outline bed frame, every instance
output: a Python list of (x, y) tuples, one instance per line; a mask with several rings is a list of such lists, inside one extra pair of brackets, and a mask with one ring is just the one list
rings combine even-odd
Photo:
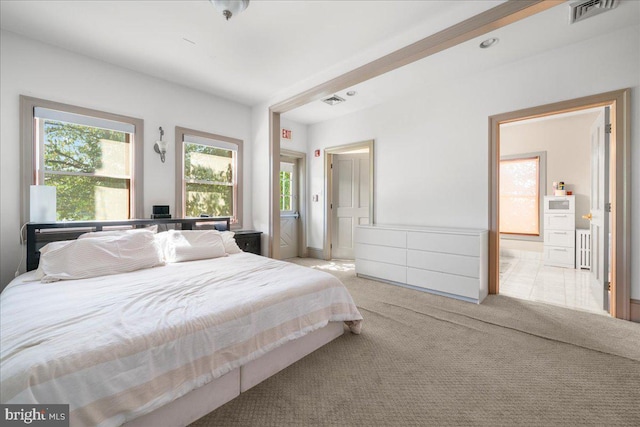
[(327, 326), (281, 346), (193, 391), (180, 398), (149, 413), (124, 424), (125, 427), (172, 426), (185, 426), (232, 400), (244, 392), (340, 336), (344, 333), (344, 322), (330, 322)]
[[(330, 322), (327, 326), (285, 344), (189, 393), (145, 415), (124, 423), (125, 427), (146, 427), (151, 425), (161, 427), (185, 426), (216, 409), (268, 378), (343, 334), (345, 330), (343, 322)], [(166, 219), (140, 219), (117, 221), (99, 221), (32, 223), (27, 223), (27, 271), (38, 268), (40, 248), (50, 242), (75, 239), (83, 233), (110, 229), (137, 228), (153, 225), (179, 226), (182, 231), (203, 228), (214, 228), (220, 230), (230, 230), (230, 218), (225, 217), (209, 218)]]
[(64, 221), (44, 223), (27, 223), (26, 227), (27, 257), (26, 270), (30, 271), (38, 268), (40, 254), (38, 250), (48, 243), (57, 241), (77, 239), (80, 235), (89, 232), (117, 229), (142, 228), (153, 225), (172, 227), (178, 227), (183, 230), (214, 228), (220, 231), (230, 230), (230, 217), (199, 217), (197, 218), (167, 219), (139, 219), (108, 221)]

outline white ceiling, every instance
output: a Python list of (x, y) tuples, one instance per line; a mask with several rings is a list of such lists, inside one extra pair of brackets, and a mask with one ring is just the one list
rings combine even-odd
[[(341, 97), (348, 101), (331, 107), (320, 101), (313, 102), (284, 114), (283, 117), (297, 122), (309, 124), (321, 122), (348, 114), (398, 98), (415, 91), (417, 86), (441, 85), (445, 81), (459, 78), (469, 73), (479, 74), (490, 69), (553, 49), (597, 37), (630, 26), (640, 24), (640, 0), (621, 1), (617, 8), (574, 24), (569, 24), (569, 3), (565, 3), (444, 51), (337, 93)], [(488, 49), (479, 49), (480, 42), (491, 37), (499, 37), (499, 43)], [(346, 91), (355, 90), (358, 94), (353, 97), (346, 96)]]
[[(0, 0), (0, 25), (3, 29), (127, 68), (252, 106), (262, 103), (280, 101), (502, 3), (505, 0), (426, 0), (286, 1), (252, 0), (247, 10), (227, 22), (207, 0), (138, 0), (118, 1)], [(559, 6), (356, 86), (357, 96), (350, 98), (339, 92), (348, 102), (332, 107), (318, 101), (286, 113), (285, 117), (303, 123), (315, 123), (385, 102), (412, 91), (416, 86), (434, 84), (472, 72), (476, 73), (556, 47), (586, 39), (640, 22), (640, 1), (623, 0), (617, 9), (568, 26), (568, 2)], [(499, 44), (485, 51), (477, 47), (480, 41), (490, 36), (500, 37)]]
[(279, 1), (253, 0), (245, 11), (228, 21), (206, 0), (157, 1), (147, 0), (110, 1), (2, 0), (0, 4), (0, 28), (114, 64), (250, 105), (276, 99), (282, 93), (291, 93), (295, 88), (320, 83), (497, 5), (505, 0), (427, 1), (364, 1)]

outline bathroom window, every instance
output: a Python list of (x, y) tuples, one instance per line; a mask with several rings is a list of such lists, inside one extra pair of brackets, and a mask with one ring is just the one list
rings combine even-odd
[(543, 176), (542, 172), (544, 163), (544, 157), (541, 152), (534, 155), (526, 155), (503, 157), (500, 162), (500, 193), (499, 232), (504, 235), (541, 236), (542, 199), (544, 187), (541, 182)]

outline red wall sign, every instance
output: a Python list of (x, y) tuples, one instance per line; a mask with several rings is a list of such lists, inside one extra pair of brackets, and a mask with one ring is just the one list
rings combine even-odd
[(282, 138), (285, 139), (292, 139), (292, 131), (287, 129), (282, 128)]
[(316, 157), (320, 157), (320, 150), (318, 149), (317, 148), (314, 152), (314, 156)]

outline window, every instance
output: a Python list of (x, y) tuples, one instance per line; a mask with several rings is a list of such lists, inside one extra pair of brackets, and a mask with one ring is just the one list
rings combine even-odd
[(501, 234), (511, 234), (531, 236), (540, 236), (542, 206), (541, 201), (542, 196), (541, 190), (545, 187), (541, 184), (543, 153), (537, 153), (533, 155), (524, 155), (505, 157), (501, 158), (500, 165), (500, 198), (499, 229)]
[(217, 135), (180, 128), (176, 128), (176, 136), (178, 157), (181, 167), (177, 168), (178, 191), (177, 198), (180, 202), (176, 214), (187, 217), (196, 217), (204, 214), (219, 217), (231, 217), (231, 223), (238, 227), (241, 219), (241, 185), (242, 141)]
[(280, 175), (280, 211), (292, 211), (293, 201), (294, 188), (293, 173), (294, 163), (281, 162), (280, 167), (281, 168)]
[[(28, 159), (31, 172), (29, 182), (23, 181), (25, 195), (28, 200), (28, 184), (56, 186), (56, 220), (112, 220), (127, 219), (142, 215), (141, 144), (135, 143), (142, 140), (142, 120), (26, 97), (22, 97), (22, 119), (32, 124), (25, 136), (25, 145), (30, 147)], [(22, 214), (28, 218), (27, 210)]]

